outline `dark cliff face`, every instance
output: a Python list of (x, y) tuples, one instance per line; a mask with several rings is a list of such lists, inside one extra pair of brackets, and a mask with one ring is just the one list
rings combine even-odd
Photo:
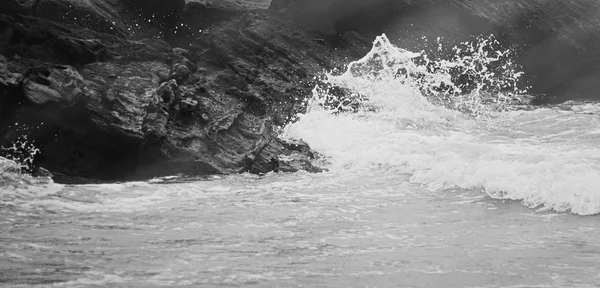
[[(284, 125), (303, 108), (302, 100), (309, 96), (314, 85), (313, 78), (334, 65), (335, 54), (318, 37), (299, 28), (282, 14), (271, 11), (237, 11), (198, 6), (190, 7), (181, 1), (179, 8), (155, 7), (165, 13), (155, 22), (145, 25), (140, 21), (152, 16), (148, 7), (133, 1), (112, 1), (117, 12), (123, 29), (117, 33), (100, 25), (81, 25), (66, 20), (56, 21), (40, 16), (27, 6), (9, 15), (0, 13), (0, 144), (0, 155), (15, 159), (28, 154), (26, 142), (40, 149), (31, 168), (35, 170), (41, 166), (51, 171), (60, 182), (75, 177), (110, 180), (123, 179), (139, 179), (180, 173), (194, 175), (249, 172), (320, 170), (309, 163), (314, 153), (304, 144), (283, 141), (276, 137), (276, 127)], [(71, 13), (96, 13), (87, 19), (102, 18), (106, 11), (97, 7), (89, 11), (77, 6)], [(218, 16), (204, 22), (195, 22), (194, 11), (206, 15)], [(198, 31), (193, 31), (194, 25), (200, 25)]]
[(517, 60), (522, 65), (532, 93), (547, 94), (543, 101), (562, 101), (579, 98), (596, 98), (600, 83), (597, 79), (600, 74), (600, 21), (600, 2), (593, 0), (568, 0), (564, 1), (544, 0), (373, 0), (369, 1), (355, 0), (308, 0), (304, 1), (282, 0), (274, 0), (271, 9), (288, 12), (296, 20), (317, 29), (341, 35), (348, 31), (356, 31), (370, 39), (379, 34), (384, 33), (396, 44), (404, 48), (419, 50), (427, 47), (421, 38), (425, 36), (431, 40), (441, 36), (447, 46), (471, 39), (475, 35), (495, 35), (505, 47), (513, 47), (517, 52)]

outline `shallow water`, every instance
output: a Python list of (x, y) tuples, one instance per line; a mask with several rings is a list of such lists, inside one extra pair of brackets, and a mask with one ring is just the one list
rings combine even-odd
[[(329, 83), (361, 95), (360, 104), (347, 111), (332, 110), (324, 100), (331, 95), (317, 89), (307, 112), (282, 130), (281, 137), (302, 139), (324, 156), (315, 161), (330, 171), (323, 173), (268, 174), (264, 176), (242, 175), (204, 179), (166, 178), (142, 182), (87, 185), (60, 185), (48, 180), (0, 172), (0, 286), (31, 286), (76, 287), (80, 286), (303, 287), (600, 287), (600, 122), (600, 103), (573, 102), (546, 108), (500, 103), (501, 109), (472, 97), (436, 106), (424, 86), (448, 77), (442, 73), (413, 79), (398, 74), (399, 68), (429, 74), (411, 61), (415, 54), (394, 47), (380, 36), (370, 54), (355, 63), (354, 70), (326, 79)], [(494, 74), (485, 74), (487, 84)]]
[(481, 191), (447, 190), (433, 193), (407, 181), (408, 177), (382, 167), (371, 174), (346, 176), (334, 173), (316, 174), (296, 173), (262, 177), (243, 175), (205, 181), (184, 181), (176, 183), (134, 183), (73, 186), (53, 184), (30, 184), (13, 192), (2, 194), (3, 217), (0, 221), (0, 283), (15, 285), (51, 284), (55, 286), (130, 285), (141, 287), (166, 285), (216, 286), (369, 287), (597, 287), (600, 283), (600, 218), (534, 211), (515, 201), (492, 199)]

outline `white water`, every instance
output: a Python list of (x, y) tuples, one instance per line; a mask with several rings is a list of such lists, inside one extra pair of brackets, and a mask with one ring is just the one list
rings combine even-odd
[[(355, 95), (337, 109), (331, 108), (337, 103), (327, 91), (316, 89), (308, 112), (283, 131), (282, 137), (303, 139), (324, 156), (317, 162), (330, 170), (325, 173), (270, 174), (263, 177), (243, 175), (206, 179), (157, 179), (145, 182), (86, 185), (59, 185), (45, 179), (7, 173), (0, 175), (0, 286), (100, 287), (104, 286), (281, 287), (600, 287), (600, 224), (598, 216), (580, 216), (600, 213), (599, 177), (600, 105), (592, 103), (568, 103), (560, 106), (525, 110), (515, 87), (496, 92), (484, 100), (485, 90), (518, 74), (508, 73), (509, 78), (483, 73), (488, 84), (470, 94), (433, 93), (437, 84), (450, 79), (445, 68), (464, 61), (438, 62), (435, 72), (411, 62), (418, 54), (397, 49), (381, 37), (370, 55), (355, 64), (350, 72), (337, 76), (330, 75), (323, 83), (348, 89)], [(398, 66), (422, 76), (398, 78)], [(394, 61), (378, 62), (372, 58), (376, 53)], [(388, 62), (388, 67), (374, 65)]]
[[(420, 184), (432, 192), (455, 188), (468, 189), (479, 189), (493, 198), (519, 200), (529, 207), (585, 215), (600, 214), (600, 139), (599, 114), (600, 105), (592, 104), (570, 105), (567, 111), (553, 108), (528, 111), (510, 111), (510, 103), (503, 100), (516, 97), (503, 95), (501, 107), (484, 104), (478, 90), (473, 95), (461, 98), (460, 107), (470, 107), (469, 114), (434, 105), (422, 92), (422, 84), (410, 80), (400, 81), (393, 73), (400, 67), (414, 71), (423, 68), (410, 63), (418, 54), (395, 48), (384, 36), (377, 39), (373, 50), (364, 58), (350, 65), (351, 69), (338, 76), (329, 76), (328, 82), (346, 88), (361, 95), (363, 107), (356, 112), (334, 113), (323, 104), (330, 95), (317, 89), (308, 113), (300, 117), (300, 121), (285, 128), (285, 137), (304, 139), (313, 148), (327, 156), (333, 171), (343, 170), (347, 173), (364, 173), (375, 167), (384, 167), (397, 173), (408, 175), (411, 182)], [(429, 86), (435, 81), (448, 81), (449, 77), (438, 73), (430, 76)]]

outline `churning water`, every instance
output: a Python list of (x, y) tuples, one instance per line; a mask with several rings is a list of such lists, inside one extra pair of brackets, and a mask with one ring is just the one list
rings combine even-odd
[(392, 46), (384, 35), (375, 40), (373, 50), (364, 58), (349, 65), (347, 71), (327, 74), (315, 89), (306, 113), (282, 130), (281, 137), (303, 139), (323, 156), (315, 161), (330, 171), (318, 174), (301, 172), (292, 174), (242, 175), (204, 179), (165, 178), (144, 182), (84, 185), (60, 185), (45, 179), (7, 173), (0, 176), (0, 286), (135, 286), (359, 287), (600, 287), (600, 219), (596, 215), (600, 210), (600, 105), (593, 103), (569, 103), (553, 107), (531, 107), (520, 85), (518, 68), (510, 62), (509, 51), (489, 48), (493, 38), (455, 49), (455, 57), (444, 60), (430, 60), (421, 53), (413, 53)]

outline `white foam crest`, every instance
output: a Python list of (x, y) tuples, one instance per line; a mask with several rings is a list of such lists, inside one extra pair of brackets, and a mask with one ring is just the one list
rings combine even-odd
[[(411, 181), (422, 184), (431, 190), (441, 190), (459, 187), (467, 189), (480, 187), (491, 197), (504, 199), (521, 200), (529, 207), (540, 207), (544, 210), (554, 210), (560, 212), (570, 211), (582, 215), (596, 214), (600, 212), (600, 176), (600, 156), (597, 150), (569, 150), (573, 147), (563, 147), (551, 145), (531, 144), (511, 141), (487, 143), (485, 139), (467, 138), (456, 141), (445, 140), (421, 145), (439, 149), (434, 153), (420, 153), (407, 165), (412, 176)], [(595, 154), (595, 159), (589, 157)]]
[[(458, 107), (437, 102), (439, 94), (426, 95), (430, 91), (436, 91), (442, 81), (448, 81), (448, 73), (436, 74), (423, 69), (413, 61), (416, 54), (395, 47), (380, 36), (375, 42), (373, 50), (364, 58), (349, 65), (348, 70), (340, 75), (327, 75), (325, 88), (317, 87), (307, 113), (299, 116), (298, 121), (284, 128), (282, 138), (302, 138), (313, 148), (325, 155), (330, 170), (348, 173), (377, 173), (383, 169), (410, 175), (410, 181), (434, 191), (458, 188), (467, 189), (480, 189), (494, 198), (519, 200), (529, 207), (585, 215), (600, 213), (600, 150), (590, 144), (567, 141), (552, 131), (544, 131), (544, 125), (557, 129), (556, 123), (569, 124), (569, 120), (583, 116), (572, 112), (552, 113), (551, 123), (542, 123), (549, 112), (519, 112), (503, 113), (513, 100), (504, 100), (502, 109), (490, 101), (467, 99), (467, 104), (478, 111), (475, 115)], [(470, 93), (466, 98), (492, 93), (516, 96), (515, 82), (507, 84), (508, 90), (497, 90), (481, 85), (476, 94)], [(510, 126), (512, 130), (481, 124), (483, 116), (492, 120), (497, 119), (500, 114), (504, 121), (513, 121)], [(402, 76), (421, 73), (417, 78), (400, 77), (394, 72), (404, 67)], [(331, 93), (332, 86), (349, 90), (343, 95)], [(518, 123), (525, 118), (538, 127), (532, 128)], [(500, 77), (499, 86), (507, 79), (516, 76)], [(459, 103), (464, 100), (459, 97), (449, 100)], [(490, 74), (483, 78), (493, 82)]]
[[(33, 143), (29, 141), (27, 135), (23, 135), (13, 142), (11, 146), (6, 147), (0, 146), (0, 151), (6, 158), (1, 159), (7, 159), (19, 164), (21, 170), (27, 171), (28, 168), (33, 166), (34, 157), (41, 152)], [(0, 159), (1, 162), (7, 162), (5, 161)]]

